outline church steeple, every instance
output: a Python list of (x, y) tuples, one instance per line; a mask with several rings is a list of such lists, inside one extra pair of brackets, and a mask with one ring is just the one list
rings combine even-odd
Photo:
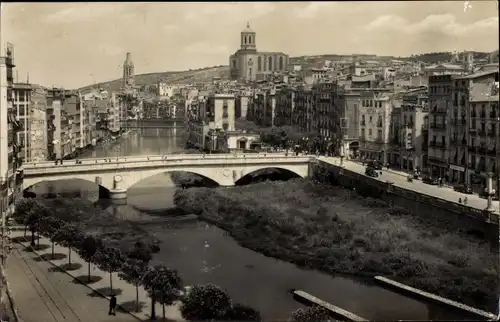
[(131, 54), (129, 51), (126, 55), (126, 59), (124, 63), (123, 64), (123, 79), (124, 87), (126, 88), (133, 87), (135, 84), (134, 71), (134, 65), (132, 61)]
[(241, 49), (245, 49), (256, 50), (256, 34), (250, 27), (250, 25), (248, 21), (246, 27), (241, 33)]

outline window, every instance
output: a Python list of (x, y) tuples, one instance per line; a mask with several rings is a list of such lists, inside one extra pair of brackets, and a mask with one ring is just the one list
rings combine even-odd
[(371, 115), (369, 118), (369, 122), (372, 123), (373, 119)]
[(377, 133), (377, 139), (382, 140), (382, 130), (378, 130)]
[(229, 126), (229, 124), (227, 123), (223, 123), (223, 127), (224, 131), (227, 131)]
[(262, 69), (262, 58), (260, 55), (258, 58), (258, 71), (261, 71)]
[(279, 59), (279, 70), (283, 70), (283, 56), (280, 56)]
[(368, 132), (369, 137), (373, 136), (372, 135), (372, 129), (369, 129)]
[(365, 133), (365, 129), (362, 129), (361, 132), (361, 137), (363, 140), (366, 139)]
[(271, 71), (273, 70), (272, 57), (269, 57), (268, 66), (268, 70)]

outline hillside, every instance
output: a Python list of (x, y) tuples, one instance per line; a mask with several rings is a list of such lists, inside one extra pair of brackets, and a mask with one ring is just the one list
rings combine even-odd
[[(142, 74), (136, 75), (135, 78), (136, 85), (145, 85), (158, 83), (161, 79), (164, 82), (181, 84), (200, 83), (211, 81), (213, 77), (218, 77), (225, 78), (229, 77), (229, 66), (216, 66), (214, 67), (205, 68), (194, 70), (175, 72), (165, 72)], [(119, 91), (122, 85), (122, 78), (111, 81), (96, 84), (101, 88), (110, 92), (115, 92)], [(80, 91), (85, 92), (91, 89), (95, 85), (89, 85), (79, 89)]]

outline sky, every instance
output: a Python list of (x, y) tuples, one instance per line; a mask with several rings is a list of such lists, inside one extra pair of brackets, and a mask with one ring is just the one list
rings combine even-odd
[(1, 36), (2, 48), (7, 41), (15, 45), (15, 60), (20, 81), (25, 81), (29, 72), (30, 82), (47, 86), (61, 86), (75, 88), (98, 82), (113, 80), (122, 76), (122, 65), (127, 52), (131, 52), (136, 74), (191, 69), (229, 64), (229, 56), (239, 48), (240, 34), (248, 21), (256, 34), (257, 48), (263, 51), (280, 51), (292, 56), (330, 54), (369, 54), (403, 56), (427, 52), (472, 50), (489, 52), (498, 49), (498, 16), (497, 1), (472, 1), (465, 11), (463, 1), (410, 1), (388, 2), (375, 1), (371, 2), (235, 2), (105, 3), (2, 3)]

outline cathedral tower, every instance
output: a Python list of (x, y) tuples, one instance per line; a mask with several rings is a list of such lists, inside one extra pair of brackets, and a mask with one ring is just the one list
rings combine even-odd
[(135, 86), (134, 69), (134, 65), (131, 58), (131, 53), (127, 53), (125, 62), (123, 64), (123, 84), (124, 88), (131, 88)]
[(241, 32), (241, 49), (244, 50), (252, 51), (256, 51), (256, 34), (250, 27), (249, 23), (247, 23), (247, 25), (245, 29)]

